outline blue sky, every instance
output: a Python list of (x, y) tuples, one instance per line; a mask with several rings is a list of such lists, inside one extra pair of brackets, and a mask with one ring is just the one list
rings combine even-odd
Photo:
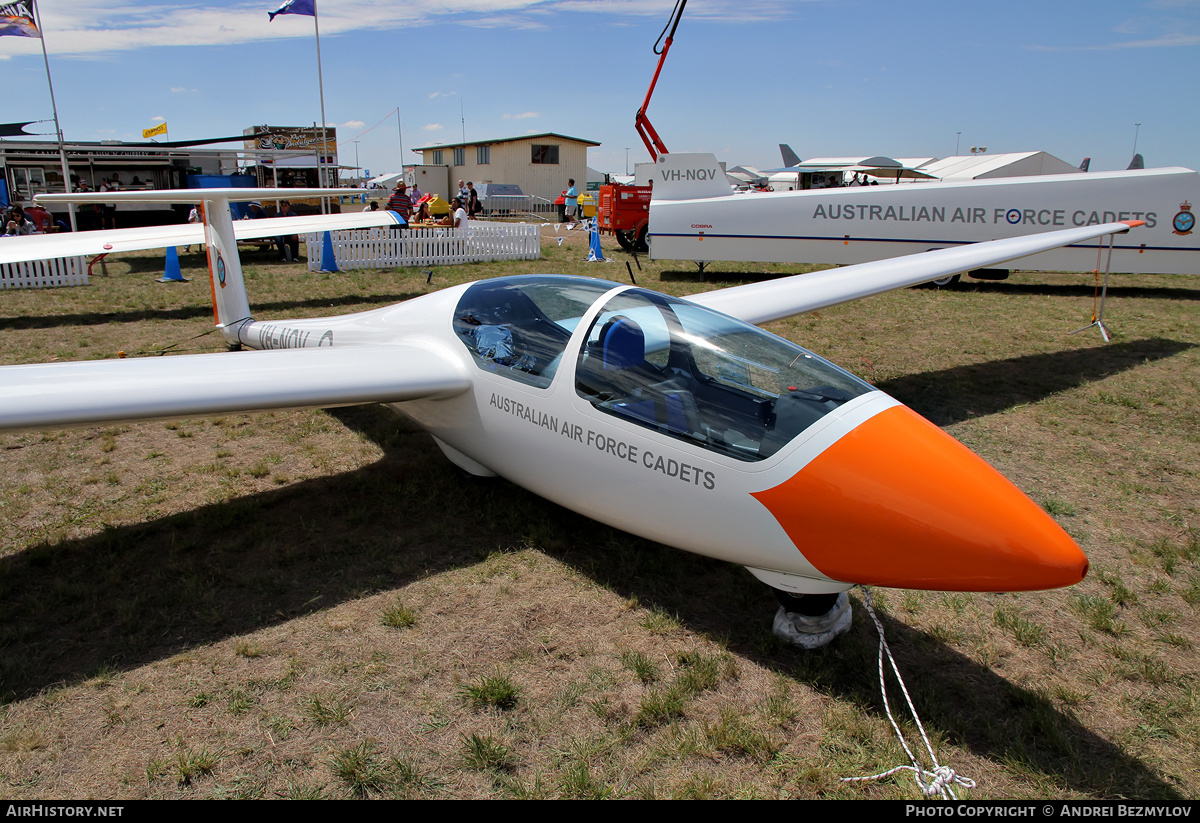
[[(1043, 149), (1075, 164), (1090, 155), (1093, 170), (1126, 167), (1136, 142), (1148, 165), (1200, 167), (1200, 0), (969, 3), (851, 0), (691, 0), (648, 112), (671, 151), (712, 151), (731, 165), (779, 166), (778, 142), (788, 142), (802, 158), (833, 155), (946, 156), (983, 144), (993, 153)], [(591, 167), (621, 173), (627, 163), (649, 159), (632, 126), (657, 60), (651, 49), (674, 4), (666, 0), (318, 0), (327, 121), (338, 126), (342, 162), (380, 173), (401, 165), (395, 109), (399, 108), (406, 162), (414, 162), (413, 146), (462, 140), (468, 140), (551, 131), (600, 141), (588, 154)], [(305, 125), (319, 119), (312, 17), (267, 15), (281, 0), (39, 0), (60, 117), (69, 140), (140, 139), (141, 131), (166, 119), (171, 140), (233, 135), (254, 124)], [(4, 37), (0, 39), (0, 75), (5, 78), (0, 122), (51, 117), (39, 43), (34, 39)]]

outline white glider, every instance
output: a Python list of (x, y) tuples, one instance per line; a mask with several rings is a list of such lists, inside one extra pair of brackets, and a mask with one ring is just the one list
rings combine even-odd
[[(555, 275), (506, 277), (453, 287), (393, 306), (339, 317), (264, 322), (252, 319), (226, 207), (205, 209), (217, 323), (230, 345), (264, 351), (148, 359), (0, 367), (0, 430), (26, 430), (165, 417), (386, 402), (424, 426), (451, 460), (470, 473), (504, 478), (588, 517), (675, 547), (744, 565), (779, 595), (785, 635), (803, 632), (797, 613), (846, 623), (843, 592), (855, 584), (938, 590), (1009, 591), (1060, 587), (1081, 581), (1089, 565), (1082, 551), (1046, 513), (976, 455), (894, 399), (811, 352), (751, 325), (1130, 229), (1136, 221), (1039, 234), (715, 291), (684, 300), (606, 281)], [(972, 488), (971, 497), (944, 494), (946, 488)]]

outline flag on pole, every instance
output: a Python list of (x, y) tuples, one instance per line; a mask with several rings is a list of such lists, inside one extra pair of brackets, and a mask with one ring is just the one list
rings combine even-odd
[(146, 139), (158, 135), (168, 133), (167, 123), (165, 121), (149, 129), (142, 129), (143, 138)]
[(33, 0), (9, 0), (9, 2), (0, 2), (0, 36), (8, 35), (40, 38), (41, 34), (35, 23)]
[(23, 121), (25, 122), (7, 123), (0, 123), (0, 137), (19, 136), (25, 136), (33, 134), (24, 130), (25, 127), (32, 124), (46, 121)]
[(316, 0), (285, 0), (275, 12), (269, 12), (269, 17), (272, 22), (276, 15), (287, 14), (296, 14), (312, 16), (316, 17), (316, 11), (315, 6)]

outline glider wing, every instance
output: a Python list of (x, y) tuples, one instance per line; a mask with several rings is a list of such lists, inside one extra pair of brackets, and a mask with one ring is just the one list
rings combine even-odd
[(460, 363), (419, 345), (388, 345), (384, 346), (333, 347), (22, 365), (0, 367), (0, 430), (36, 430), (124, 421), (186, 417), (238, 412), (341, 406), (449, 396), (466, 390), (471, 385)]
[(692, 296), (691, 301), (756, 325), (900, 288), (916, 285), (971, 270), (992, 267), (1007, 261), (1121, 232), (1142, 225), (1144, 221), (1123, 221), (1087, 227), (1048, 232), (972, 244), (783, 278), (776, 280), (733, 287)]
[[(33, 235), (0, 239), (0, 264), (71, 256), (122, 252), (182, 245), (203, 245), (205, 241), (203, 225), (199, 223), (57, 234)], [(304, 216), (233, 221), (234, 233), (238, 239), (251, 239), (289, 234), (379, 226), (404, 225), (403, 220), (393, 212), (381, 210), (373, 212)]]

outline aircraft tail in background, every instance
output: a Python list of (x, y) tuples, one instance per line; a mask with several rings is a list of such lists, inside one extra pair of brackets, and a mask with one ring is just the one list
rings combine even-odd
[(1139, 153), (1135, 153), (1127, 169), (1128, 170), (1140, 170), (1145, 168), (1143, 156)]
[(787, 167), (795, 166), (802, 162), (800, 158), (795, 153), (788, 144), (779, 144), (783, 165)]
[(1078, 168), (1082, 172), (1086, 172), (1089, 170), (1091, 157), (1085, 157)]

